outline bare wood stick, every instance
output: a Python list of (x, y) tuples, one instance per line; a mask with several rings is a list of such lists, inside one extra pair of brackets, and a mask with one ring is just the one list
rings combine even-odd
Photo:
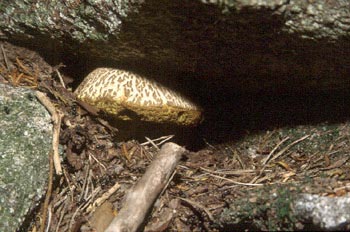
[(53, 147), (53, 157), (55, 169), (57, 175), (62, 175), (62, 169), (60, 161), (58, 149), (59, 143), (59, 137), (61, 125), (63, 114), (57, 110), (56, 109), (50, 100), (46, 95), (46, 94), (42, 92), (36, 91), (36, 95), (39, 100), (47, 109), (50, 113), (52, 118), (53, 124), (53, 141), (52, 139)]
[(120, 184), (117, 182), (106, 192), (100, 197), (97, 199), (96, 199), (94, 203), (88, 207), (86, 211), (89, 212), (93, 211), (98, 207), (104, 203), (110, 196), (120, 188)]
[(61, 162), (59, 156), (59, 138), (61, 125), (63, 114), (60, 112), (58, 112), (56, 118), (55, 116), (56, 120), (54, 123), (54, 130), (53, 139), (53, 143), (54, 157), (53, 155), (55, 169), (57, 175), (62, 175), (62, 171)]
[(135, 186), (132, 188), (126, 196), (123, 206), (118, 215), (112, 222), (106, 230), (105, 232), (116, 232), (127, 231), (132, 232), (136, 231), (142, 227), (146, 218), (159, 194), (167, 183), (181, 157), (186, 151), (184, 148), (174, 143), (169, 142), (162, 146), (158, 154), (147, 169), (145, 173)]
[(4, 45), (1, 45), (2, 55), (3, 53), (4, 60), (7, 70), (9, 70), (9, 64), (5, 50), (3, 46)]
[(59, 78), (61, 84), (66, 90), (66, 87), (63, 79), (58, 69), (55, 70)]
[(151, 146), (152, 144), (159, 152), (160, 148), (154, 143), (155, 142), (150, 139), (151, 138), (145, 137), (148, 142), (150, 142)]
[(179, 197), (179, 199), (180, 199), (195, 207), (196, 207), (204, 211), (208, 216), (211, 221), (212, 221), (216, 220), (214, 218), (208, 209), (202, 205), (189, 199), (187, 199)]
[[(42, 220), (40, 230), (40, 232), (44, 232), (45, 228), (47, 212), (48, 212), (49, 204), (52, 191), (53, 172), (53, 150), (51, 150), (49, 154), (49, 173), (48, 184), (48, 188), (46, 194), (43, 208), (42, 213)], [(49, 224), (48, 222), (48, 226), (49, 228)]]

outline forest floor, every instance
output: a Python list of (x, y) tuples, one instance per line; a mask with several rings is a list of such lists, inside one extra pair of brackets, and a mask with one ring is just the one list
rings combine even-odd
[[(189, 151), (181, 160), (168, 184), (156, 202), (150, 215), (146, 222), (145, 231), (223, 231), (252, 230), (276, 230), (291, 229), (290, 216), (278, 214), (269, 198), (274, 193), (286, 190), (289, 194), (294, 195), (300, 192), (314, 193), (326, 196), (342, 196), (349, 192), (350, 166), (348, 161), (350, 148), (350, 125), (346, 119), (346, 115), (341, 115), (340, 120), (317, 120), (311, 123), (300, 123), (277, 125), (257, 130), (243, 129), (234, 139), (220, 142), (210, 139), (200, 133), (194, 135), (201, 145), (194, 148), (187, 144)], [(176, 140), (171, 133), (156, 137), (150, 137), (146, 131), (142, 138), (122, 140), (119, 136), (120, 130), (127, 130), (127, 125), (121, 129), (101, 116), (92, 108), (81, 106), (72, 93), (72, 83), (78, 78), (60, 71), (64, 66), (51, 67), (39, 54), (27, 49), (2, 42), (0, 60), (0, 81), (15, 86), (23, 86), (47, 93), (54, 105), (64, 115), (60, 132), (60, 149), (62, 153), (63, 176), (53, 175), (53, 187), (48, 208), (41, 204), (23, 227), (23, 231), (39, 231), (43, 210), (50, 210), (49, 231), (102, 231), (122, 206), (124, 196), (143, 174), (163, 143)], [(223, 219), (223, 211), (234, 210), (238, 213), (236, 220), (229, 223)], [(112, 195), (98, 206), (94, 204), (96, 200), (113, 187), (116, 186)], [(333, 108), (325, 111), (337, 114), (349, 103), (343, 102), (342, 108)], [(297, 110), (287, 114), (299, 114)], [(253, 205), (253, 208), (246, 207), (245, 204)], [(60, 75), (66, 87), (62, 86)], [(278, 117), (275, 113), (268, 117)]]

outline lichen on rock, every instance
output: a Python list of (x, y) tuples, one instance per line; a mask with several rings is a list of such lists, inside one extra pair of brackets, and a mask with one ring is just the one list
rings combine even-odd
[(48, 170), (48, 154), (51, 147), (52, 135), (51, 117), (44, 107), (36, 99), (33, 91), (28, 89), (20, 88), (15, 88), (0, 83), (0, 178), (0, 231), (17, 231), (27, 214), (39, 201), (45, 192)]

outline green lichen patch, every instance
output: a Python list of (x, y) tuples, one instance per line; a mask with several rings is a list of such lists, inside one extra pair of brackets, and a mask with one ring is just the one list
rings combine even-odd
[(292, 206), (295, 199), (300, 191), (296, 186), (284, 186), (276, 185), (254, 190), (255, 191), (246, 192), (246, 197), (236, 200), (231, 203), (229, 208), (225, 209), (221, 216), (220, 220), (225, 226), (241, 224), (250, 224), (250, 229), (257, 228), (270, 231), (289, 231), (294, 229), (294, 225), (297, 220), (293, 214)]
[(14, 88), (6, 85), (0, 84), (0, 185), (0, 231), (16, 231), (23, 221), (27, 213), (36, 205), (43, 195), (45, 191), (48, 172), (48, 154), (51, 147), (52, 136), (51, 133), (51, 120), (50, 116), (46, 110), (36, 99), (33, 91), (21, 88)]

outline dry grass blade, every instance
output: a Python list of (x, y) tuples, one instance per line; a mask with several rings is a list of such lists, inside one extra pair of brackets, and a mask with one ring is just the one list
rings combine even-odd
[(65, 88), (66, 88), (65, 84), (61, 75), (58, 69), (55, 70), (55, 71), (57, 75), (59, 78), (61, 85)]
[(52, 216), (51, 209), (51, 205), (49, 205), (48, 208), (48, 216), (46, 217), (48, 217), (47, 221), (47, 225), (45, 231), (45, 232), (49, 232), (50, 228), (51, 220)]
[(2, 44), (1, 46), (2, 54), (3, 54), (4, 60), (7, 70), (9, 70), (9, 64), (7, 56), (4, 48)]
[(100, 192), (101, 188), (99, 187), (98, 187), (87, 197), (86, 202), (85, 204), (81, 204), (75, 211), (73, 214), (69, 223), (69, 227), (68, 231), (72, 231), (73, 223), (74, 225), (75, 218), (78, 214), (78, 213), (82, 211), (91, 204), (92, 201), (99, 192)]
[(296, 140), (290, 144), (288, 145), (279, 152), (273, 157), (272, 157), (270, 161), (272, 161), (276, 159), (286, 152), (289, 149), (293, 146), (311, 136), (309, 135), (305, 135), (307, 136), (304, 136), (301, 138), (297, 140)]
[[(158, 143), (155, 144), (159, 146), (161, 145), (167, 141), (173, 138), (175, 136), (173, 135), (169, 135), (167, 136), (163, 136), (156, 139), (153, 139), (152, 142), (158, 142)], [(150, 141), (148, 141), (146, 142), (139, 144), (143, 146), (150, 144)], [(159, 142), (157, 141), (161, 141)]]
[(245, 169), (246, 167), (240, 156), (238, 152), (233, 150), (232, 147), (228, 146), (229, 150), (230, 149), (233, 154), (233, 158), (236, 158), (240, 165), (242, 169)]
[(88, 152), (89, 157), (93, 157), (91, 158), (93, 159), (105, 170), (107, 170), (106, 166), (99, 161), (91, 152)]
[(229, 182), (233, 183), (237, 185), (250, 186), (262, 186), (263, 184), (246, 183), (238, 182), (231, 179), (219, 176), (212, 174), (209, 173), (209, 175), (215, 178), (216, 178), (228, 181)]
[(239, 176), (243, 175), (256, 173), (258, 171), (251, 169), (232, 170), (230, 170), (224, 171), (226, 170), (220, 171), (215, 171), (201, 167), (199, 168), (202, 170), (213, 174), (224, 175), (228, 175)]
[(86, 200), (86, 196), (88, 191), (87, 192), (88, 188), (88, 183), (89, 177), (88, 179), (90, 172), (90, 164), (86, 166), (85, 172), (85, 176), (83, 181), (83, 185), (81, 189), (80, 198), (79, 196), (79, 201)]
[(106, 192), (100, 197), (95, 200), (94, 203), (87, 208), (87, 212), (91, 212), (95, 210), (98, 206), (102, 205), (110, 196), (120, 188), (120, 184), (117, 182)]
[(158, 147), (159, 146), (155, 144), (154, 141), (147, 137), (145, 137), (148, 142), (159, 151), (161, 149)]
[(160, 196), (162, 196), (163, 195), (165, 191), (168, 187), (170, 183), (173, 179), (176, 173), (176, 170), (175, 170), (170, 177), (167, 182), (163, 189), (159, 195)]
[(340, 167), (341, 166), (346, 163), (349, 159), (349, 157), (345, 157), (341, 159), (336, 161), (336, 162), (324, 168), (320, 168), (320, 170), (328, 170)]
[(290, 138), (288, 137), (285, 138), (281, 141), (274, 147), (266, 158), (263, 163), (263, 165), (266, 165), (274, 153), (279, 147), (281, 145)]
[[(52, 191), (53, 173), (53, 151), (52, 149), (49, 153), (49, 171), (48, 186), (44, 202), (42, 214), (42, 220), (40, 228), (40, 232), (43, 232), (45, 228), (47, 212), (49, 211), (49, 204), (51, 196)], [(48, 222), (48, 228), (49, 226), (50, 222), (49, 224)]]
[(67, 211), (68, 205), (67, 200), (66, 200), (59, 215), (59, 217), (56, 227), (55, 232), (58, 232), (60, 228), (62, 222), (65, 214), (66, 214), (66, 209)]
[(25, 73), (30, 76), (33, 76), (32, 72), (18, 59), (20, 58), (16, 58), (16, 61), (18, 65), (23, 71)]
[(167, 136), (163, 136), (158, 139), (161, 141), (156, 144), (159, 146), (172, 139), (175, 135), (169, 135)]

